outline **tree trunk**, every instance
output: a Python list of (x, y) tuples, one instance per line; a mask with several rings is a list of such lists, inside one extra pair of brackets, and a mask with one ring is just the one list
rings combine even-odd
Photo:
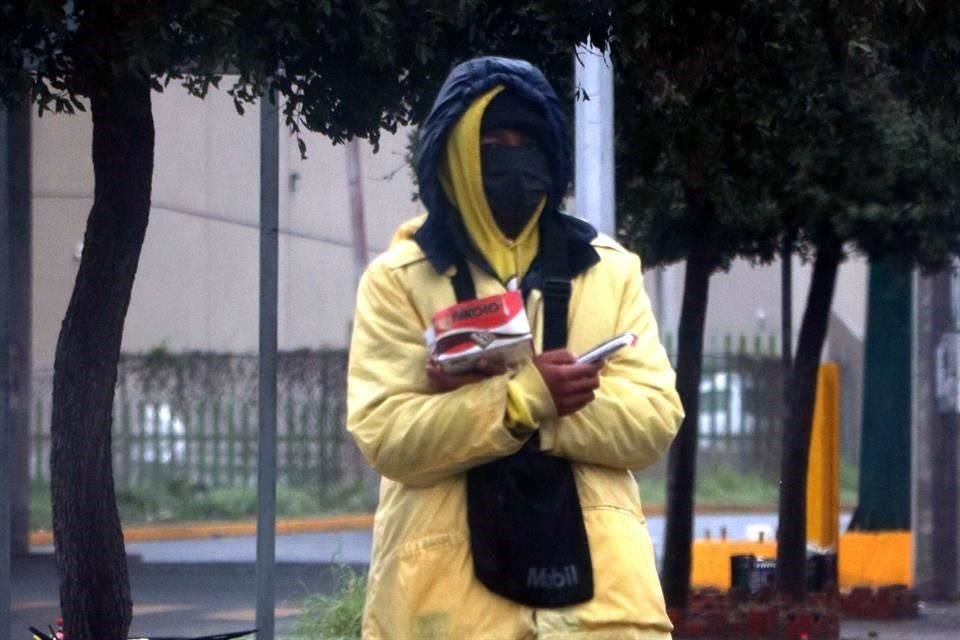
[(93, 123), (92, 151), (95, 180), (94, 202), (85, 232), (84, 247), (74, 289), (61, 329), (55, 356), (51, 434), (52, 438), (51, 469), (54, 535), (65, 636), (71, 640), (124, 640), (133, 616), (125, 551), (114, 491), (111, 448), (112, 408), (124, 322), (148, 221), (153, 167), (154, 131), (149, 83), (145, 80), (125, 79), (93, 93), (91, 100)]
[(668, 608), (686, 610), (690, 581), (693, 528), (694, 495), (696, 480), (696, 464), (698, 440), (699, 392), (702, 365), (704, 330), (710, 277), (714, 268), (706, 230), (692, 247), (686, 263), (684, 290), (678, 336), (677, 375), (677, 387), (685, 412), (685, 417), (669, 452), (667, 475), (667, 504), (665, 534), (665, 548), (662, 575), (664, 594)]
[(842, 243), (831, 238), (818, 249), (814, 265), (810, 289), (800, 329), (797, 351), (790, 377), (791, 385), (784, 428), (779, 501), (779, 530), (776, 578), (778, 592), (799, 601), (803, 600), (806, 594), (806, 485), (814, 403), (820, 357), (826, 336), (838, 268), (842, 257)]

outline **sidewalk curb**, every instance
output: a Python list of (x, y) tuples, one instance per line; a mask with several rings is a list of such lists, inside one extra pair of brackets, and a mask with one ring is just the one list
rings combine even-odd
[[(138, 542), (251, 536), (256, 534), (256, 522), (188, 522), (184, 523), (157, 525), (136, 525), (124, 528), (124, 542)], [(324, 532), (329, 531), (370, 529), (373, 525), (373, 513), (348, 514), (318, 518), (292, 519), (277, 520), (275, 533), (283, 535)], [(53, 544), (53, 533), (47, 529), (30, 533), (30, 546), (45, 546)]]
[[(256, 534), (256, 525), (254, 521), (216, 521), (210, 522), (193, 521), (189, 522), (149, 525), (132, 525), (124, 528), (124, 542), (141, 542), (251, 536)], [(344, 530), (372, 529), (374, 517), (373, 513), (335, 515), (325, 517), (281, 519), (277, 521), (276, 534), (283, 535), (313, 533)], [(775, 507), (767, 505), (744, 505), (702, 504), (697, 507), (696, 514), (717, 514), (722, 513), (739, 514), (775, 511)], [(48, 546), (53, 544), (53, 533), (49, 530), (40, 530), (29, 533), (30, 546)], [(665, 515), (665, 507), (661, 504), (649, 504), (644, 506), (644, 513), (647, 517)]]

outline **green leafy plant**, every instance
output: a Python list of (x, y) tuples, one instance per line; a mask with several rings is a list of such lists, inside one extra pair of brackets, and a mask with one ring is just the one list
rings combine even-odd
[(303, 611), (289, 640), (352, 640), (361, 638), (361, 623), (366, 591), (366, 578), (344, 565), (338, 569), (337, 588), (333, 594), (329, 595), (316, 594), (306, 600)]
[[(167, 484), (118, 490), (116, 496), (121, 519), (125, 526), (147, 523), (168, 523), (211, 520), (248, 520), (255, 517), (257, 510), (257, 497), (255, 489), (240, 487), (204, 489), (174, 480)], [(344, 513), (362, 512), (372, 507), (366, 503), (362, 485), (348, 484), (327, 489), (299, 485), (281, 484), (277, 488), (277, 516), (283, 518), (299, 518)], [(52, 525), (52, 513), (49, 484), (36, 482), (30, 489), (31, 530), (51, 529)]]

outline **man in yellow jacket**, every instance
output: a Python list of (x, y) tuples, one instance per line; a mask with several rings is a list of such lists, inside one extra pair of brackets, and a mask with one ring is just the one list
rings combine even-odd
[[(368, 460), (382, 475), (363, 625), (364, 639), (664, 639), (671, 633), (655, 566), (653, 550), (632, 470), (645, 468), (662, 457), (684, 415), (644, 288), (639, 258), (584, 222), (557, 211), (571, 178), (564, 116), (554, 91), (538, 70), (521, 60), (480, 58), (458, 65), (446, 80), (422, 129), (416, 155), (420, 194), (428, 214), (403, 226), (390, 249), (371, 264), (360, 283), (350, 356), (348, 387), (348, 428)], [(449, 375), (432, 362), (424, 336), (434, 313), (461, 300), (464, 285), (475, 298), (521, 290), (538, 353), (510, 369), (489, 361), (468, 374)], [(574, 355), (625, 331), (637, 335), (636, 343), (595, 364), (577, 364)], [(568, 311), (546, 313), (544, 301), (558, 290), (544, 255), (560, 241), (565, 277), (559, 288)], [(545, 327), (555, 327), (560, 314), (561, 347), (543, 349)], [(556, 553), (573, 558), (558, 569), (530, 561)], [(532, 479), (533, 495), (517, 504), (511, 492)], [(552, 508), (561, 509), (551, 529)], [(519, 566), (520, 584), (511, 578)]]

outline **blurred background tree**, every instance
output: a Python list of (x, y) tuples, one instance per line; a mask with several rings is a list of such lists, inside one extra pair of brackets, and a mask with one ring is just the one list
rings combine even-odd
[(781, 456), (778, 567), (778, 590), (800, 600), (805, 595), (805, 488), (814, 392), (838, 267), (849, 250), (935, 269), (959, 249), (955, 193), (950, 177), (955, 168), (956, 108), (928, 98), (929, 87), (893, 62), (906, 55), (903, 43), (921, 40), (892, 34), (920, 9), (911, 3), (870, 2), (839, 5), (795, 0), (787, 3), (737, 2), (704, 7), (691, 2), (635, 2), (621, 8), (612, 51), (617, 70), (617, 177), (621, 234), (643, 256), (648, 267), (687, 260), (677, 356), (678, 388), (688, 413), (669, 458), (667, 525), (663, 578), (668, 607), (685, 609), (689, 585), (703, 331), (711, 272), (726, 268), (735, 257), (765, 263), (786, 249), (814, 262), (812, 278), (792, 366)]

